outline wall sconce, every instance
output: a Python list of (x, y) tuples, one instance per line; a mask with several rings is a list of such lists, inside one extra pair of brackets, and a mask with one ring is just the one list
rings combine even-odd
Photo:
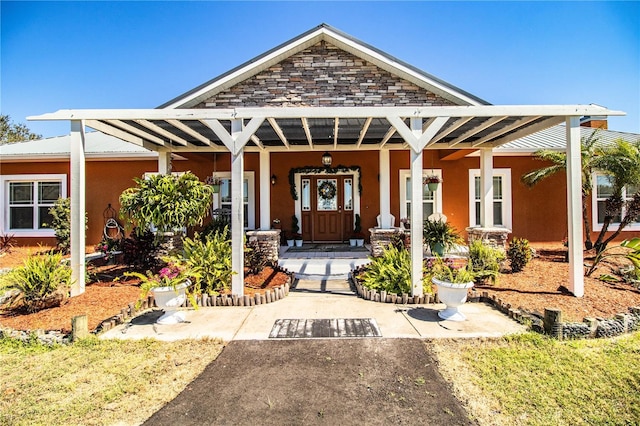
[(332, 157), (330, 153), (326, 152), (322, 155), (322, 160), (321, 158), (322, 164), (326, 167), (330, 167), (332, 163)]
[(272, 186), (276, 184), (277, 180), (277, 176), (274, 174), (272, 174), (271, 177), (271, 184)]

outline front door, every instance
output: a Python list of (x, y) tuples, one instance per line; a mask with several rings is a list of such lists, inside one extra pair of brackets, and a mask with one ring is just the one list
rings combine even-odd
[(303, 177), (304, 180), (310, 183), (310, 210), (303, 213), (303, 238), (316, 242), (342, 242), (349, 238), (353, 228), (353, 175), (312, 175)]

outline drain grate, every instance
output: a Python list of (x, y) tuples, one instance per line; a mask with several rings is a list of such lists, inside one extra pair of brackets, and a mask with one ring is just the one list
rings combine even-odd
[(374, 318), (356, 318), (354, 319), (280, 319), (276, 320), (268, 338), (313, 338), (366, 337), (380, 337), (382, 336)]

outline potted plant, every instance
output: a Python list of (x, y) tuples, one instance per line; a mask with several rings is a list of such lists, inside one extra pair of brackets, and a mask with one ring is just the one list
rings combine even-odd
[[(359, 214), (355, 214), (354, 224), (354, 228), (353, 233), (350, 239), (350, 246), (355, 246), (362, 247), (364, 244), (364, 234), (362, 233), (361, 218)], [(355, 241), (355, 244), (351, 243)]]
[(460, 312), (458, 308), (466, 302), (468, 289), (473, 287), (475, 278), (474, 274), (467, 266), (457, 268), (450, 263), (446, 263), (438, 255), (430, 267), (430, 271), (432, 282), (436, 285), (439, 300), (445, 304), (445, 309), (438, 312), (438, 316), (443, 320), (458, 321), (462, 321), (466, 320), (466, 316)]
[(424, 241), (430, 248), (432, 255), (444, 256), (445, 250), (449, 250), (456, 244), (460, 243), (462, 240), (454, 227), (446, 222), (439, 220), (434, 221), (426, 220), (424, 223), (423, 233)]
[[(178, 176), (174, 175), (153, 175), (146, 179), (135, 178), (136, 186), (125, 190), (120, 196), (120, 215), (124, 218), (128, 218), (129, 226), (135, 226), (141, 232), (155, 228), (157, 237), (161, 239), (165, 237), (169, 238), (180, 237), (186, 227), (201, 224), (203, 219), (208, 213), (212, 200), (213, 188), (202, 182), (192, 172), (186, 172)], [(166, 250), (172, 250), (170, 243)], [(175, 242), (182, 241), (178, 238)]]
[(433, 192), (437, 190), (438, 186), (442, 181), (440, 177), (436, 175), (428, 175), (430, 176), (426, 176), (423, 180), (423, 184), (427, 184), (429, 191)]
[(208, 176), (205, 182), (206, 184), (211, 186), (213, 194), (214, 193), (218, 193), (220, 192), (220, 188), (222, 181), (221, 179), (214, 176)]
[(281, 229), (281, 224), (280, 219), (276, 218), (272, 220), (272, 228), (275, 229)]
[(195, 275), (192, 273), (187, 274), (184, 267), (176, 263), (170, 262), (156, 274), (147, 271), (146, 275), (136, 272), (126, 272), (124, 276), (131, 276), (141, 279), (141, 299), (146, 298), (151, 291), (153, 295), (157, 306), (163, 309), (164, 313), (156, 322), (160, 324), (174, 324), (186, 321), (183, 313), (177, 309), (189, 298), (193, 307), (197, 307), (197, 304), (192, 294), (188, 293), (188, 288), (191, 284), (189, 277)]
[(285, 232), (286, 243), (288, 247), (293, 247), (295, 243), (294, 236), (288, 232)]
[(292, 218), (292, 232), (296, 247), (300, 247), (303, 245), (303, 241), (302, 236), (299, 232), (299, 223), (298, 219), (296, 215), (292, 215), (291, 220)]

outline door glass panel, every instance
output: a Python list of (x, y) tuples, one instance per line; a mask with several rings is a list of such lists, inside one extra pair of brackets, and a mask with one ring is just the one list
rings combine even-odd
[(352, 179), (348, 178), (344, 179), (344, 209), (347, 210), (353, 210), (353, 197), (352, 190), (353, 184)]
[(302, 187), (301, 196), (302, 206), (302, 210), (307, 211), (311, 210), (311, 204), (310, 197), (311, 199), (310, 190), (310, 179), (302, 179)]
[(317, 179), (317, 211), (336, 211), (338, 204), (337, 183), (337, 179)]

